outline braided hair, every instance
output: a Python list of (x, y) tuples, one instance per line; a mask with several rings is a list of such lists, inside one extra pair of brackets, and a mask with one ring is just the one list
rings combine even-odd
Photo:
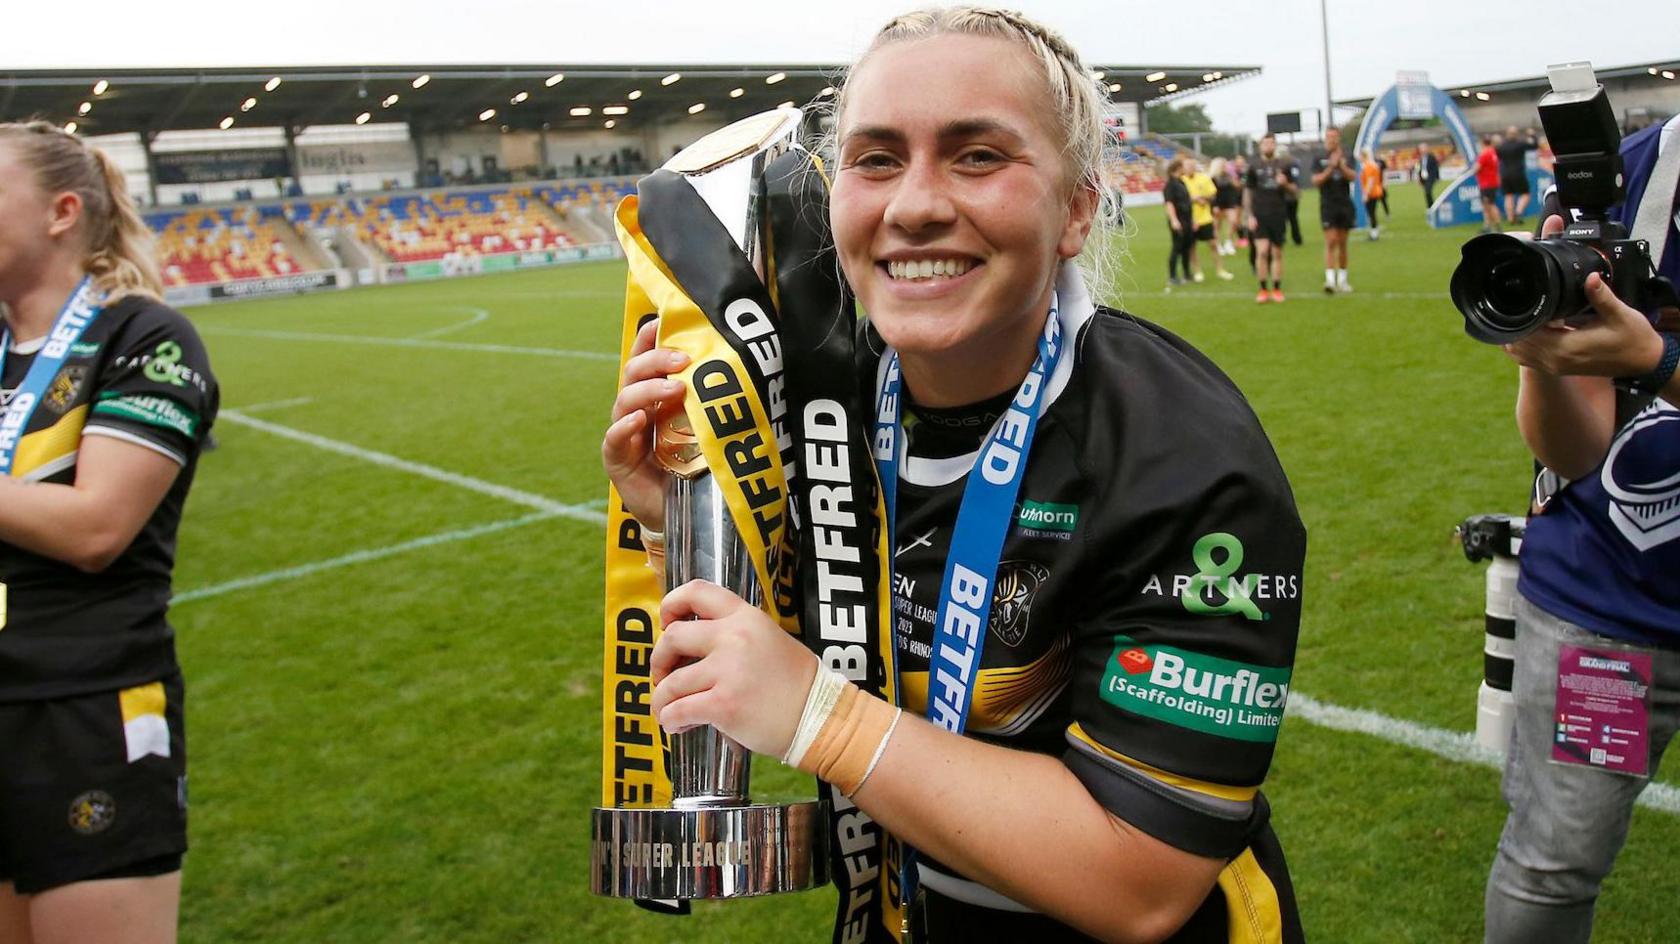
[[(1113, 191), (1103, 182), (1104, 153), (1113, 136), (1102, 119), (1108, 92), (1087, 69), (1073, 47), (1056, 32), (1013, 10), (965, 6), (920, 10), (895, 17), (878, 32), (864, 54), (850, 67), (853, 72), (875, 51), (890, 44), (952, 34), (996, 38), (1022, 45), (1041, 66), (1049, 95), (1049, 105), (1063, 142), (1064, 168), (1071, 185), (1092, 190), (1099, 198), (1091, 234), (1077, 261), (1083, 271), (1093, 299), (1107, 298), (1113, 282), (1108, 256), (1111, 236), (1118, 230), (1120, 213)], [(846, 104), (846, 86), (841, 84), (835, 103), (834, 126), (837, 130)]]

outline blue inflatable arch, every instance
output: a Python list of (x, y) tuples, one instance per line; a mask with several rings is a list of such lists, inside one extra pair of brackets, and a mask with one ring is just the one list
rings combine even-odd
[[(1482, 221), (1479, 190), (1476, 184), (1474, 163), (1479, 150), (1476, 138), (1458, 106), (1448, 94), (1434, 86), (1402, 86), (1397, 84), (1375, 99), (1365, 114), (1352, 154), (1356, 160), (1368, 149), (1375, 153), (1381, 137), (1401, 115), (1401, 95), (1417, 96), (1427, 89), (1432, 116), (1442, 120), (1459, 151), (1464, 155), (1469, 165), (1465, 172), (1445, 187), (1428, 210), (1428, 221), (1433, 228)], [(1552, 182), (1552, 175), (1531, 161), (1527, 171), (1531, 190), (1536, 202)], [(1356, 179), (1353, 187), (1358, 227), (1367, 227), (1362, 188)], [(1409, 112), (1408, 117), (1421, 114), (1420, 110)], [(1408, 105), (1422, 104), (1414, 98)]]

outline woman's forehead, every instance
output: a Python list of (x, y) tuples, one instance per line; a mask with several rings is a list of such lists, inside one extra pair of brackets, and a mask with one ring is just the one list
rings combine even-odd
[(847, 82), (841, 118), (842, 135), (859, 125), (896, 127), (908, 131), (924, 126), (937, 127), (984, 118), (1029, 133), (1034, 125), (1049, 128), (1053, 122), (1043, 69), (1021, 44), (1000, 38), (945, 33), (939, 36), (890, 43), (871, 52), (852, 71)]

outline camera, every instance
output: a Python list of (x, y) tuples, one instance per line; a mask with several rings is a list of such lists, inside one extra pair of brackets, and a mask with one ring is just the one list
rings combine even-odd
[(1465, 243), (1450, 285), (1451, 298), (1465, 320), (1465, 333), (1489, 344), (1506, 344), (1521, 339), (1554, 319), (1588, 320), (1595, 314), (1585, 295), (1586, 278), (1596, 271), (1621, 301), (1636, 309), (1647, 310), (1655, 298), (1672, 299), (1672, 286), (1655, 276), (1647, 242), (1628, 238), (1627, 228), (1608, 217), (1610, 209), (1624, 200), (1624, 181), (1617, 121), (1603, 86), (1598, 84), (1589, 63), (1572, 63), (1548, 68), (1552, 88), (1537, 105), (1540, 118), (1554, 153), (1557, 195), (1567, 223), (1561, 237), (1527, 240), (1504, 234), (1483, 234)]

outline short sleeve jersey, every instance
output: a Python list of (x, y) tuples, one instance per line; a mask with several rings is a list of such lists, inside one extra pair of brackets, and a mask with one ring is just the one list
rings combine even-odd
[(1213, 204), (1218, 189), (1212, 178), (1204, 173), (1197, 173), (1186, 178), (1185, 183), (1192, 202), (1192, 221), (1194, 226), (1198, 228), (1213, 224)]
[[(1352, 205), (1351, 186), (1357, 171), (1353, 162), (1343, 150), (1341, 154), (1343, 161), (1318, 187), (1322, 204)], [(1312, 169), (1314, 177), (1324, 172), (1331, 167), (1331, 152), (1327, 151), (1317, 155), (1313, 160)]]
[[(70, 350), (17, 445), (12, 475), (28, 481), (73, 485), (81, 446), (90, 437), (107, 437), (150, 450), (182, 466), (180, 472), (133, 542), (102, 572), (94, 574), (0, 541), (0, 582), (5, 582), (8, 601), (6, 625), (0, 632), (0, 702), (54, 698), (105, 691), (155, 680), (177, 671), (172, 631), (166, 619), (178, 526), (201, 448), (218, 408), (218, 391), (202, 341), (184, 316), (155, 301), (130, 295), (107, 306)], [(7, 351), (0, 386), (8, 400), (36, 358), (35, 349)]]
[[(1259, 787), (1269, 766), (1288, 693), (1300, 615), (1305, 536), (1286, 478), (1254, 414), (1230, 380), (1194, 349), (1165, 330), (1118, 312), (1098, 309), (1076, 334), (1071, 375), (1040, 421), (1001, 557), (967, 732), (980, 740), (1061, 757), (1097, 800), (1116, 816), (1170, 844), (1194, 853), (1254, 863), (1255, 849), (1274, 848)], [(910, 453), (901, 470), (896, 529), (895, 641), (906, 711), (925, 712), (935, 617), (945, 562), (968, 470), (989, 424), (986, 414), (954, 417), (912, 408), (905, 419)], [(1225, 941), (1228, 900), (1222, 882), (1190, 926), (1215, 929), (1173, 939)], [(1295, 919), (1280, 855), (1260, 863), (1280, 892), (1285, 924)]]
[(1256, 157), (1250, 165), (1245, 176), (1245, 186), (1251, 192), (1250, 205), (1255, 216), (1271, 218), (1283, 218), (1287, 212), (1285, 192), (1276, 177), (1281, 173), (1293, 181), (1298, 175), (1298, 167), (1286, 159), (1277, 157), (1270, 158)]
[(1524, 177), (1527, 171), (1526, 160), (1528, 152), (1537, 148), (1537, 143), (1531, 139), (1518, 137), (1501, 142), (1495, 149), (1498, 161), (1500, 178), (1505, 179), (1519, 179)]
[(1485, 190), (1497, 189), (1500, 184), (1499, 160), (1492, 146), (1487, 146), (1479, 153), (1476, 160), (1476, 172), (1478, 187)]

